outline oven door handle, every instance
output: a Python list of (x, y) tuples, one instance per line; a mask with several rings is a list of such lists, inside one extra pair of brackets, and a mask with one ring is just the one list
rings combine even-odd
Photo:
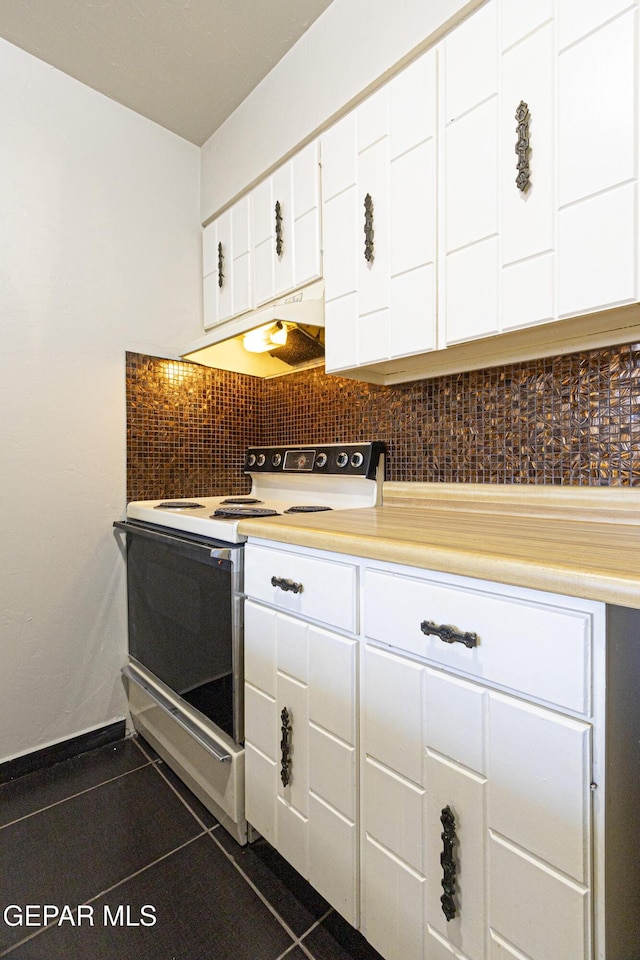
[(128, 521), (114, 521), (113, 527), (120, 531), (130, 535), (140, 536), (161, 543), (170, 544), (174, 547), (179, 547), (183, 554), (214, 561), (225, 561), (232, 562), (234, 555), (232, 549), (221, 546), (217, 547), (178, 536), (173, 532), (162, 533)]
[(232, 758), (230, 753), (224, 750), (211, 738), (194, 723), (187, 718), (180, 715), (178, 708), (172, 705), (169, 701), (164, 699), (161, 694), (128, 666), (123, 666), (122, 671), (123, 675), (128, 681), (136, 683), (152, 698), (154, 702), (162, 711), (168, 715), (182, 728), (188, 733), (220, 763), (230, 763)]

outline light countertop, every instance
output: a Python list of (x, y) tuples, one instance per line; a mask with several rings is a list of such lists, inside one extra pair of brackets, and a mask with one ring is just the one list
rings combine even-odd
[(384, 483), (382, 507), (242, 520), (239, 529), (242, 534), (267, 540), (401, 564), (640, 608), (640, 489), (633, 488), (463, 484)]

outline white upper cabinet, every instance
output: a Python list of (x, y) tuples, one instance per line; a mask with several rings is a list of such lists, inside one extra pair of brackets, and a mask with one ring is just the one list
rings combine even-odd
[(314, 141), (283, 165), (204, 228), (203, 235), (203, 293), (205, 329), (241, 314), (322, 276), (320, 225), (320, 187), (319, 142)]
[(248, 196), (240, 200), (203, 229), (203, 281), (204, 325), (205, 329), (250, 309), (253, 305), (250, 232), (250, 205)]
[[(324, 135), (324, 244), (326, 284), (327, 368), (385, 383), (619, 342), (638, 336), (638, 322), (628, 315), (601, 312), (640, 301), (638, 154), (639, 89), (636, 66), (640, 58), (637, 0), (490, 0)], [(365, 200), (368, 196), (371, 246), (365, 259)], [(545, 328), (535, 335), (527, 331), (540, 324)], [(582, 315), (601, 314), (586, 324)], [(566, 320), (551, 331), (547, 324)]]
[[(616, 17), (620, 3), (592, 1), (584, 5), (594, 30), (577, 40), (569, 22), (569, 12), (576, 3), (559, 0), (560, 40), (571, 44), (560, 50), (558, 61), (558, 316), (563, 317), (639, 300), (638, 281), (638, 10), (635, 4)], [(578, 20), (583, 21), (582, 4)]]
[(416, 61), (323, 135), (323, 219), (327, 349), (327, 370), (341, 370), (434, 349), (436, 342), (436, 53), (434, 49)]
[[(638, 339), (640, 323), (629, 311), (611, 311), (640, 301), (638, 126), (640, 116), (638, 0), (488, 0), (447, 35), (274, 172), (205, 229), (203, 251), (205, 328), (285, 294), (325, 275), (326, 370), (387, 383)], [(320, 207), (320, 151), (322, 155), (322, 218)]]
[(254, 189), (251, 194), (254, 272), (255, 306), (260, 305), (320, 277), (322, 272), (320, 246), (320, 193), (319, 143), (314, 141), (279, 168)]
[[(504, 166), (500, 175), (501, 231), (501, 329), (505, 331), (553, 320), (555, 315), (554, 284), (556, 265), (554, 204), (555, 108), (554, 23), (547, 17), (549, 4), (520, 3), (516, 13), (513, 1), (502, 0), (503, 48), (501, 67), (500, 152)], [(516, 151), (520, 123), (520, 117), (529, 140), (528, 154), (529, 178), (524, 190), (517, 183), (519, 157)]]
[(444, 169), (445, 319), (446, 343), (453, 343), (498, 332), (499, 317), (498, 292), (499, 245), (498, 192), (499, 175), (498, 32), (498, 0), (491, 0), (445, 39), (443, 51), (444, 61), (442, 92), (444, 128)]

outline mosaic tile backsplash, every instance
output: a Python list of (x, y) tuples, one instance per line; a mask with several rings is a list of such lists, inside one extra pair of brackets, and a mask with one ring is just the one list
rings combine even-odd
[(327, 375), (319, 369), (268, 380), (134, 354), (127, 354), (128, 499), (243, 493), (249, 488), (241, 472), (245, 447), (252, 444), (314, 443), (382, 439), (388, 444), (387, 479), (408, 481), (571, 484), (582, 485), (640, 485), (640, 345), (635, 344), (436, 378), (394, 387), (377, 386)]

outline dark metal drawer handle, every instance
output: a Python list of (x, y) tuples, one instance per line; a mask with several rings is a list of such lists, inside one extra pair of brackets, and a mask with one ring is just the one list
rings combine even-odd
[(218, 285), (221, 290), (224, 283), (224, 252), (222, 242), (218, 242)]
[(464, 644), (467, 648), (472, 648), (476, 646), (478, 641), (478, 637), (476, 633), (470, 632), (460, 633), (453, 625), (438, 625), (430, 621), (423, 621), (421, 624), (421, 631), (426, 635), (433, 635), (438, 637), (444, 642), (451, 644), (456, 642)]
[(368, 192), (364, 199), (364, 212), (365, 210), (364, 225), (365, 242), (364, 249), (364, 256), (367, 263), (372, 263), (374, 259), (374, 232), (373, 209), (373, 201), (371, 196)]
[(440, 899), (442, 910), (448, 922), (454, 918), (457, 912), (454, 899), (456, 876), (456, 866), (453, 854), (453, 848), (456, 840), (455, 823), (455, 818), (451, 808), (447, 805), (441, 812), (440, 818), (443, 828), (441, 835), (443, 843), (443, 849), (440, 856), (440, 861), (443, 873), (441, 884), (443, 891)]
[(275, 209), (275, 227), (276, 249), (276, 253), (278, 257), (282, 256), (283, 251), (282, 208), (280, 202), (276, 200)]
[(289, 784), (291, 777), (291, 760), (290, 756), (291, 746), (291, 733), (292, 729), (290, 721), (290, 716), (287, 708), (283, 708), (281, 715), (281, 740), (280, 744), (281, 750), (281, 771), (280, 776), (282, 783), (285, 787)]
[(526, 191), (530, 184), (529, 147), (530, 147), (529, 132), (530, 115), (528, 104), (523, 101), (521, 101), (516, 110), (515, 118), (518, 124), (516, 128), (517, 138), (515, 149), (517, 157), (517, 174), (515, 182), (519, 190), (522, 192)]
[(290, 591), (296, 594), (303, 592), (303, 585), (290, 579), (283, 578), (272, 576), (271, 581), (272, 586), (279, 588), (286, 592)]

